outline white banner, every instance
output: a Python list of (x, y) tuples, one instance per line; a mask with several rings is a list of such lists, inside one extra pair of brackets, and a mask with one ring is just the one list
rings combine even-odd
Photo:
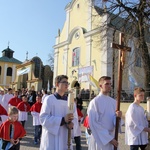
[(89, 80), (88, 76), (92, 74), (93, 72), (93, 66), (87, 66), (89, 67), (79, 68), (78, 73), (78, 78), (79, 76), (78, 82), (88, 82)]
[(30, 67), (26, 68), (22, 70), (18, 70), (17, 72), (17, 76), (29, 73), (30, 72), (30, 68), (28, 68)]

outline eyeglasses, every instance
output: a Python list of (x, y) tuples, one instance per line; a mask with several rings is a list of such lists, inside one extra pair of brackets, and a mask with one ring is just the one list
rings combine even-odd
[(58, 83), (62, 83), (67, 85), (70, 85), (70, 83), (66, 81), (63, 81)]

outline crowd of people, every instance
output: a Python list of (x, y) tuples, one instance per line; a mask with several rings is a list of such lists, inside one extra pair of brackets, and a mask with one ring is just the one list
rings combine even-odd
[[(23, 135), (20, 132), (18, 135), (18, 131), (25, 133), (26, 133), (25, 128), (25, 123), (28, 119), (28, 115), (30, 111), (33, 118), (33, 126), (35, 127), (34, 138), (34, 144), (38, 144), (38, 140), (40, 139), (42, 130), (41, 124), (39, 120), (39, 116), (42, 104), (41, 102), (42, 100), (42, 96), (45, 96), (44, 91), (43, 89), (42, 92), (29, 91), (24, 89), (16, 91), (13, 92), (11, 88), (9, 88), (8, 87), (6, 95), (5, 93), (2, 89), (0, 92), (0, 123), (1, 127), (0, 128), (0, 139), (1, 137), (0, 144), (0, 149), (5, 150), (19, 150), (20, 148), (20, 140), (23, 138), (19, 136)], [(7, 121), (9, 124), (7, 123), (7, 128), (8, 133), (6, 133), (4, 132), (6, 128), (5, 126)], [(15, 130), (19, 127), (20, 130)], [(19, 125), (21, 125), (22, 128), (21, 129)], [(27, 134), (23, 134), (24, 137)]]
[[(26, 89), (19, 90), (13, 92), (11, 88), (8, 88), (6, 95), (2, 89), (0, 92), (0, 150), (20, 150), (20, 140), (27, 134), (25, 130), (25, 124), (28, 119), (28, 115), (31, 114), (33, 118), (34, 134), (34, 143), (35, 145), (39, 144), (41, 150), (64, 150), (69, 149), (73, 150), (72, 141), (74, 139), (76, 146), (76, 150), (82, 150), (81, 141), (81, 123), (83, 123), (87, 139), (88, 149), (91, 150), (113, 150), (115, 146), (117, 149), (119, 144), (114, 136), (116, 117), (122, 118), (122, 111), (116, 111), (116, 100), (110, 97), (109, 94), (111, 90), (111, 78), (107, 76), (102, 76), (99, 80), (99, 84), (100, 92), (96, 97), (93, 93), (93, 98), (90, 102), (87, 110), (87, 114), (85, 117), (82, 112), (83, 106), (81, 95), (80, 93), (75, 99), (74, 97), (74, 102), (73, 111), (71, 112), (68, 111), (68, 98), (66, 94), (69, 85), (68, 81), (68, 77), (65, 75), (60, 75), (55, 78), (55, 85), (56, 89), (55, 93), (51, 94), (47, 94), (46, 89), (38, 92), (34, 91), (29, 91)], [(138, 150), (138, 148), (145, 150), (148, 143), (148, 133), (150, 133), (150, 129), (148, 126), (148, 122), (146, 118), (144, 109), (140, 106), (140, 102), (144, 101), (144, 89), (140, 87), (136, 87), (134, 91), (134, 101), (129, 107), (126, 113), (126, 117), (125, 126), (125, 143), (130, 146), (130, 150)], [(120, 122), (120, 129), (121, 127), (121, 121)], [(15, 129), (19, 128), (19, 130)]]

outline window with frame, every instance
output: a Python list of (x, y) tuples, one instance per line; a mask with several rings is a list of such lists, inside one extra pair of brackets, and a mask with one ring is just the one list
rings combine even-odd
[(12, 76), (12, 69), (13, 68), (9, 67), (7, 69), (7, 76)]
[(72, 66), (78, 66), (79, 65), (80, 57), (80, 48), (78, 47), (74, 49), (73, 48), (72, 55)]

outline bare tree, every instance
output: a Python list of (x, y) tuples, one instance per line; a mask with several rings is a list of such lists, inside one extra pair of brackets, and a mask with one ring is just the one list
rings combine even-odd
[(49, 67), (50, 65), (52, 72), (54, 69), (54, 51), (51, 51), (51, 53), (49, 53), (48, 58), (48, 60), (47, 60), (49, 64)]
[[(100, 8), (106, 8), (104, 11), (108, 13), (110, 18), (115, 20), (116, 24), (113, 24), (113, 28), (120, 31), (124, 32), (129, 35), (136, 38), (137, 40), (135, 52), (137, 55), (141, 57), (142, 63), (142, 67), (144, 68), (145, 76), (145, 87), (148, 89), (150, 89), (150, 56), (148, 48), (148, 43), (150, 43), (150, 1), (148, 0), (93, 0), (94, 4)], [(118, 23), (119, 25), (119, 26), (117, 25)]]

